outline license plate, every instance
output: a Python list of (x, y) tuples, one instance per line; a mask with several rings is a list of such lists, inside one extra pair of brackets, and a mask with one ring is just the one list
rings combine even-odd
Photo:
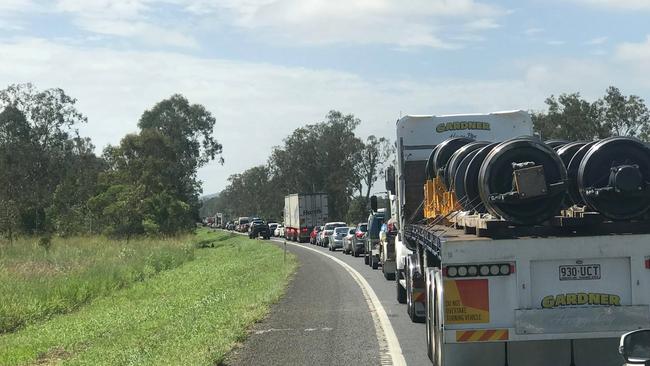
[(583, 265), (563, 265), (559, 266), (559, 281), (576, 280), (596, 280), (601, 279), (601, 264), (585, 264)]

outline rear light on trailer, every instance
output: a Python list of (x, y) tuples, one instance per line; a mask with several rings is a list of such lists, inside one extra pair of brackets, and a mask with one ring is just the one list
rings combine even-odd
[(646, 269), (650, 269), (650, 257), (646, 257), (645, 260), (645, 267)]
[(515, 273), (515, 265), (511, 263), (498, 263), (494, 264), (463, 265), (451, 265), (443, 268), (443, 276), (451, 278), (475, 277), (479, 276), (481, 277), (492, 276), (506, 276)]

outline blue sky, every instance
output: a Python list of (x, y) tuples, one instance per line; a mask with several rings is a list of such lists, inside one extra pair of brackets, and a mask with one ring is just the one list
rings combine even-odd
[(229, 175), (265, 162), (273, 146), (281, 143), (281, 139), (303, 123), (320, 121), (330, 108), (356, 114), (363, 122), (358, 131), (361, 136), (372, 134), (393, 137), (394, 120), (402, 113), (438, 114), (543, 108), (543, 99), (552, 94), (579, 91), (589, 99), (600, 97), (608, 85), (620, 86), (624, 93), (650, 98), (650, 0), (570, 0), (494, 1), (454, 0), (107, 0), (0, 0), (0, 86), (31, 81), (41, 88), (60, 87), (79, 100), (79, 107), (90, 119), (80, 132), (94, 140), (99, 150), (108, 144), (116, 144), (126, 133), (135, 132), (138, 115), (158, 101), (178, 91), (194, 102), (204, 104), (218, 119), (215, 135), (224, 145), (225, 166), (212, 164), (199, 171), (206, 194), (222, 189)]

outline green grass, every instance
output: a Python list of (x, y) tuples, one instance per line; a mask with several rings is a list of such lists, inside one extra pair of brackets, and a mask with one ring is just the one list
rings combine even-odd
[(127, 242), (111, 240), (101, 237), (55, 238), (49, 251), (39, 246), (37, 238), (23, 238), (11, 244), (5, 242), (0, 244), (0, 333), (11, 332), (25, 325), (50, 318), (51, 316), (74, 311), (91, 300), (151, 277), (162, 271), (174, 268), (194, 258), (195, 238), (192, 234), (171, 239), (138, 239)]
[(55, 317), (0, 336), (0, 365), (48, 364), (83, 365), (212, 365), (221, 361), (230, 349), (245, 338), (247, 327), (266, 316), (269, 305), (280, 297), (297, 262), (291, 254), (284, 265), (282, 251), (269, 243), (223, 233), (200, 232), (197, 239), (209, 248), (196, 250), (195, 259), (128, 287), (95, 299), (75, 312)]

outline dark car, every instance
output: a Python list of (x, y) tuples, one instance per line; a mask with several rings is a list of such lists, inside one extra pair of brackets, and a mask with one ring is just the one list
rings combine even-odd
[(365, 237), (365, 255), (364, 262), (374, 269), (378, 269), (379, 257), (379, 253), (378, 249), (379, 241), (379, 236), (381, 228), (384, 222), (384, 212), (374, 212), (369, 215), (368, 222), (368, 231)]
[(271, 236), (271, 232), (269, 227), (264, 221), (260, 220), (253, 220), (250, 225), (248, 234), (249, 238), (253, 239), (254, 238), (261, 237), (268, 240)]

